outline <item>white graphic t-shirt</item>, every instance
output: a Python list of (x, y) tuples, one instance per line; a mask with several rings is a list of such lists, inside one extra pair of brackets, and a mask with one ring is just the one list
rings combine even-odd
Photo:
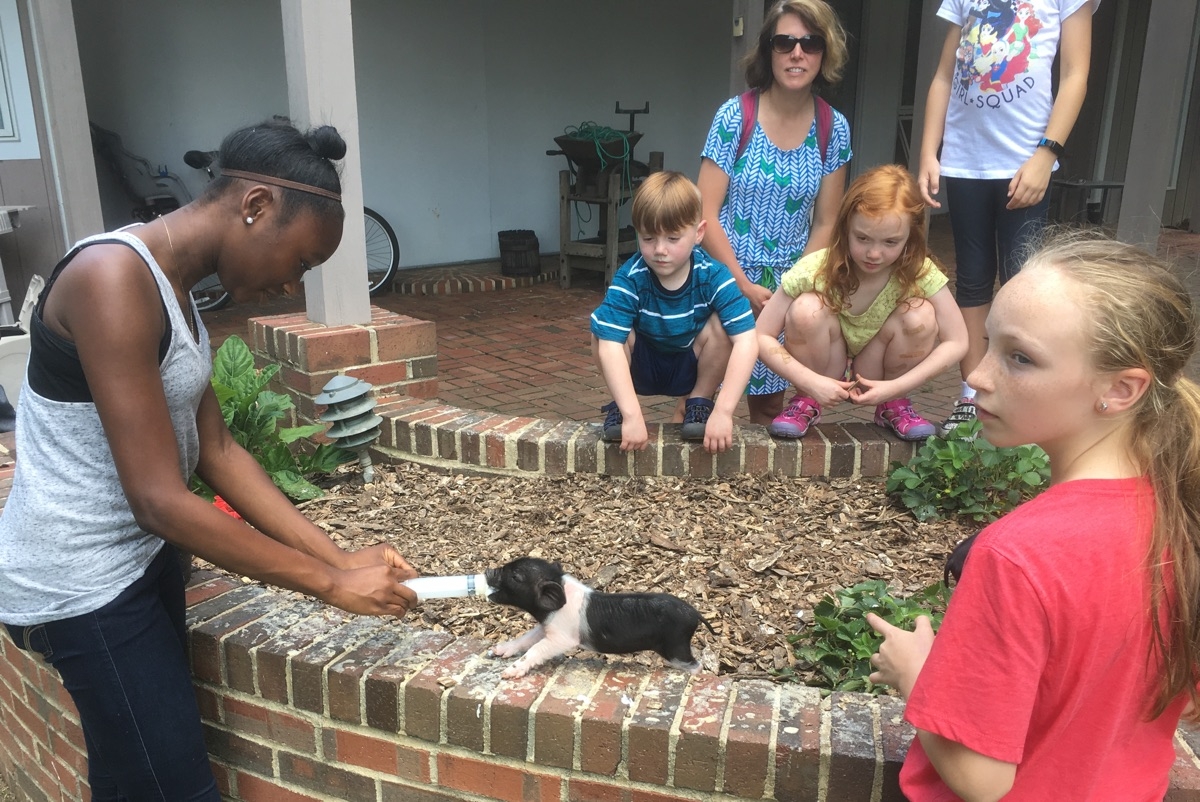
[(943, 139), (941, 174), (950, 177), (988, 179), (1011, 178), (1036, 149), (1050, 117), (1052, 105), (1051, 68), (1058, 49), (1062, 21), (1090, 2), (1093, 14), (1100, 0), (943, 0), (937, 15), (961, 28)]

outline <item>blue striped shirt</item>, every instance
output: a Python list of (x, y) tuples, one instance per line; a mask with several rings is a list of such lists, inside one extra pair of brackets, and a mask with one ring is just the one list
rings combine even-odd
[(698, 245), (692, 252), (692, 267), (687, 280), (678, 290), (665, 290), (639, 252), (629, 259), (616, 274), (600, 306), (592, 313), (590, 330), (598, 339), (625, 342), (631, 330), (661, 351), (680, 352), (690, 348), (714, 311), (729, 336), (753, 330), (755, 323), (749, 302), (737, 288), (734, 278), (724, 265), (713, 259)]

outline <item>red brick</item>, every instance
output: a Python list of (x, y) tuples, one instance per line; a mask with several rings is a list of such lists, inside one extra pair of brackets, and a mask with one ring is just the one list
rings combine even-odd
[(817, 798), (820, 769), (821, 696), (817, 689), (795, 686), (783, 686), (780, 692), (780, 711), (776, 733), (776, 772), (775, 795), (780, 802), (806, 802)]
[(267, 746), (257, 743), (228, 730), (218, 728), (204, 724), (204, 737), (209, 752), (232, 767), (250, 770), (260, 774), (272, 774), (272, 750)]
[(864, 701), (870, 698), (860, 694), (834, 692), (830, 697), (831, 725), (830, 729), (831, 751), (827, 800), (831, 802), (849, 802), (870, 797), (877, 768), (874, 732), (874, 712)]
[(760, 476), (769, 472), (771, 449), (771, 438), (763, 427), (751, 426), (740, 426), (736, 429), (741, 441), (743, 452), (743, 460), (742, 469), (744, 473), (756, 476)]
[(797, 439), (772, 438), (771, 449), (771, 470), (773, 474), (786, 477), (799, 477), (801, 470), (801, 441)]
[(459, 446), (460, 462), (470, 465), (484, 465), (483, 439), (482, 434), (498, 423), (509, 420), (509, 416), (480, 412), (484, 415), (475, 423), (461, 429)]
[(324, 606), (306, 599), (290, 601), (280, 607), (281, 598), (272, 592), (262, 597), (270, 612), (227, 636), (223, 643), (227, 683), (229, 687), (247, 694), (254, 694), (258, 692), (255, 667), (255, 651), (260, 646)]
[(349, 327), (339, 327), (314, 331), (305, 331), (295, 335), (297, 346), (295, 364), (303, 371), (312, 373), (328, 370), (339, 370), (354, 366), (369, 364), (371, 360), (370, 332), (365, 329)]
[(800, 465), (800, 475), (806, 477), (823, 477), (828, 475), (827, 459), (829, 444), (824, 430), (831, 427), (818, 425), (811, 430), (806, 437), (798, 441), (801, 450)]
[[(667, 429), (679, 429), (678, 425), (670, 424), (648, 423), (646, 426), (648, 439), (646, 447), (640, 451), (632, 452), (631, 475), (642, 476), (655, 476), (659, 475), (660, 452), (668, 435)], [(678, 432), (669, 434), (670, 439), (678, 439)]]
[(377, 344), (378, 358), (382, 361), (394, 360), (437, 354), (437, 331), (435, 322), (397, 315), (392, 320), (376, 322), (373, 328)]
[(376, 618), (364, 617), (351, 619), (344, 624), (327, 632), (322, 638), (290, 658), (291, 688), (291, 702), (295, 707), (317, 713), (325, 713), (325, 670), (328, 665), (376, 633), (378, 625)]
[(437, 379), (427, 379), (420, 381), (410, 381), (394, 387), (394, 392), (402, 392), (415, 398), (426, 399), (433, 399), (439, 396), (439, 385)]
[(227, 577), (205, 572), (196, 573), (207, 573), (211, 578), (198, 584), (194, 578), (186, 591), (186, 604), (190, 608), (230, 590), (239, 587), (238, 583)]
[(497, 664), (490, 659), (470, 663), (470, 667), (460, 676), (458, 681), (445, 695), (446, 743), (463, 747), (482, 754), (485, 744), (485, 708), (488, 704), (487, 698), (497, 686)]
[(514, 680), (503, 680), (491, 702), (490, 713), (490, 745), (493, 753), (523, 761), (527, 756), (529, 744), (530, 710), (552, 676), (546, 672), (535, 672)]
[(882, 442), (879, 437), (880, 428), (873, 425), (862, 423), (843, 424), (844, 431), (857, 441), (860, 454), (859, 461), (859, 474), (864, 477), (879, 477), (886, 476), (888, 472), (887, 453), (886, 443)]
[(364, 702), (367, 726), (390, 733), (397, 733), (401, 729), (399, 695), (401, 684), (430, 660), (454, 638), (449, 633), (421, 630), (405, 627), (399, 631), (394, 652), (370, 670), (364, 677)]
[(774, 756), (770, 751), (770, 742), (775, 726), (774, 714), (779, 689), (769, 681), (741, 680), (735, 686), (725, 750), (725, 769), (723, 791), (744, 798), (762, 798)]
[(887, 801), (904, 799), (899, 787), (899, 774), (909, 748), (915, 736), (915, 729), (903, 720), (905, 705), (904, 701), (895, 697), (881, 696), (876, 698), (880, 711), (880, 731), (884, 758), (883, 800)]
[(254, 658), (257, 680), (258, 693), (265, 699), (283, 704), (288, 703), (288, 668), (292, 655), (304, 649), (321, 637), (349, 620), (348, 615), (335, 608), (305, 599), (290, 602), (290, 607), (297, 612), (297, 624), (275, 634), (256, 648)]
[(696, 675), (691, 681), (683, 705), (676, 748), (673, 784), (678, 787), (704, 791), (716, 791), (716, 772), (721, 746), (721, 733), (733, 686), (729, 680), (715, 675)]
[(399, 762), (398, 745), (395, 741), (361, 735), (356, 733), (339, 730), (325, 729), (324, 734), (326, 745), (324, 756), (328, 762), (342, 763), (369, 769), (391, 775), (396, 773)]
[(408, 381), (412, 377), (409, 364), (404, 361), (396, 362), (376, 363), (358, 367), (350, 367), (344, 370), (345, 374), (362, 380), (376, 387), (395, 385)]
[(637, 706), (628, 718), (628, 778), (634, 781), (665, 785), (667, 779), (671, 729), (690, 675), (674, 669), (660, 668), (653, 671), (637, 702)]
[[(336, 720), (362, 724), (362, 696), (361, 689), (364, 675), (373, 667), (392, 652), (395, 646), (396, 636), (390, 627), (383, 623), (383, 630), (374, 635), (345, 654), (336, 661), (329, 664), (326, 673), (329, 716)], [(377, 621), (376, 628), (380, 628), (381, 622)]]
[(855, 467), (856, 443), (841, 425), (826, 427), (823, 431), (829, 442), (829, 477), (850, 477), (854, 475)]
[(613, 776), (622, 758), (622, 725), (638, 694), (640, 684), (644, 674), (630, 670), (610, 669), (605, 674), (589, 702), (581, 719), (580, 730), (580, 767), (582, 771), (607, 776)]
[(317, 798), (286, 789), (267, 780), (244, 772), (237, 772), (237, 798), (246, 802), (318, 802)]
[(308, 757), (281, 751), (278, 754), (278, 775), (280, 779), (290, 784), (311, 790), (336, 799), (352, 802), (372, 800), (376, 799), (374, 778)]
[(333, 370), (314, 372), (306, 372), (285, 364), (281, 368), (279, 375), (281, 383), (287, 388), (304, 394), (308, 396), (315, 396), (321, 393), (325, 385), (334, 377), (339, 375), (338, 370)]
[(505, 802), (558, 802), (561, 796), (561, 782), (559, 778), (543, 774), (535, 774), (526, 767), (513, 767), (492, 762), (456, 756), (443, 753), (438, 755), (438, 770), (439, 784), (443, 787), (482, 795)]
[(601, 665), (596, 661), (570, 660), (555, 676), (548, 690), (543, 694), (536, 710), (535, 723), (534, 763), (568, 769), (574, 766), (576, 718), (585, 707), (597, 680), (597, 668)]
[[(526, 417), (516, 417), (495, 425), (490, 429), (482, 434), (486, 456), (486, 463), (489, 467), (500, 468), (515, 468), (515, 440), (519, 433), (535, 424), (535, 419)], [(510, 440), (514, 441), (513, 465), (508, 465), (508, 445)]]
[(403, 726), (405, 734), (435, 743), (441, 739), (441, 702), (445, 689), (441, 681), (456, 682), (465, 672), (474, 658), (484, 650), (484, 645), (471, 639), (462, 638), (452, 642), (409, 680), (404, 689), (404, 707)]
[(715, 467), (715, 456), (706, 452), (701, 444), (695, 443), (689, 443), (687, 447), (688, 459), (688, 475), (692, 477), (710, 477), (714, 475)]
[[(201, 615), (201, 609), (207, 605), (223, 603), (227, 610), (214, 617), (192, 625), (189, 631), (193, 672), (195, 678), (219, 684), (224, 678), (222, 667), (222, 640), (230, 633), (265, 614), (269, 608), (264, 602), (271, 597), (260, 588), (255, 586), (246, 586), (191, 608), (188, 618)], [(234, 607), (229, 603), (239, 601), (238, 606)]]
[(538, 420), (534, 425), (521, 432), (517, 439), (516, 448), (517, 455), (515, 467), (519, 470), (533, 472), (538, 472), (541, 467), (542, 440), (558, 428), (559, 424), (553, 421)]
[(285, 712), (265, 707), (235, 698), (225, 698), (224, 703), (224, 723), (235, 731), (259, 737), (307, 754), (316, 754), (316, 731), (312, 723)]

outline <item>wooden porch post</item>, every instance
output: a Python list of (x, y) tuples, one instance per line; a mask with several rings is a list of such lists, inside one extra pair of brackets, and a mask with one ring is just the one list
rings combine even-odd
[(1194, 20), (1200, 0), (1173, 0), (1152, 3), (1146, 37), (1117, 232), (1118, 239), (1154, 251), (1158, 241), (1166, 188), (1168, 184), (1181, 120), (1179, 112), (1182, 103), (1186, 77), (1179, 65), (1189, 51)]
[(305, 280), (307, 312), (309, 320), (331, 326), (369, 323), (371, 316), (367, 280), (359, 135), (350, 0), (281, 0), (290, 114), (297, 126), (334, 125), (348, 144), (348, 152), (342, 164), (342, 194), (346, 217), (341, 245), (326, 265), (309, 273)]

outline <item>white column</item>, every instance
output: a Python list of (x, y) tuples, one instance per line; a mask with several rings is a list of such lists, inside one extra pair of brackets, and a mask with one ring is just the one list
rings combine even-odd
[(59, 246), (53, 250), (63, 251), (78, 239), (100, 232), (104, 229), (72, 8), (70, 0), (28, 0), (26, 7), (29, 17), (37, 76), (35, 89), (40, 92), (48, 148), (41, 158), (49, 160), (54, 183), (50, 195), (59, 205), (61, 225)]
[(290, 115), (294, 123), (301, 128), (329, 124), (335, 126), (348, 145), (348, 151), (341, 168), (342, 194), (346, 215), (342, 241), (334, 256), (322, 267), (309, 273), (304, 283), (309, 320), (331, 326), (370, 322), (370, 302), (367, 284), (361, 169), (350, 0), (281, 0)]
[(1187, 79), (1179, 65), (1189, 51), (1193, 20), (1200, 4), (1200, 0), (1173, 0), (1152, 3), (1146, 36), (1117, 233), (1118, 239), (1154, 251), (1157, 245), (1164, 202), (1181, 121), (1179, 112)]

